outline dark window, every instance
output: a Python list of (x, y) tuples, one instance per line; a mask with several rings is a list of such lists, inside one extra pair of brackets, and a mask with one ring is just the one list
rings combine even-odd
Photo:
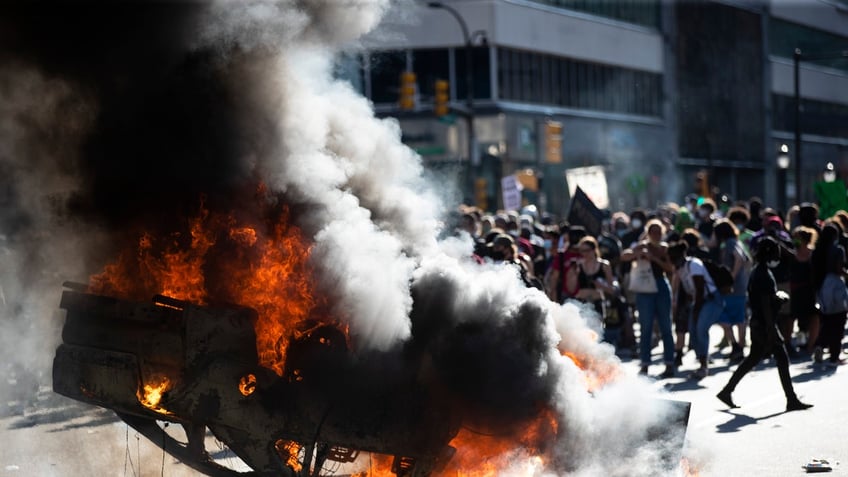
[[(759, 14), (717, 3), (680, 2), (675, 5), (677, 28), (680, 38), (677, 51), (677, 89), (679, 96), (677, 115), (679, 127), (678, 141), (680, 153), (683, 157), (748, 161), (762, 161), (765, 112), (762, 99), (764, 94), (762, 29)], [(648, 84), (647, 88), (654, 90), (660, 86)]]
[(403, 51), (372, 52), (370, 59), (371, 91), (371, 98), (374, 103), (390, 103), (397, 102), (398, 98), (400, 78), (400, 74), (406, 69), (406, 53)]
[(613, 1), (607, 0), (532, 0), (539, 3), (572, 10), (654, 28), (660, 28), (660, 0), (617, 0)]
[[(800, 127), (802, 133), (836, 137), (848, 137), (848, 105), (844, 105), (811, 100), (802, 98), (801, 104)], [(772, 99), (773, 129), (783, 131), (795, 131), (795, 102), (793, 97), (773, 94)]]
[(435, 81), (438, 79), (449, 81), (449, 65), (448, 50), (444, 49), (439, 49), (429, 50), (423, 49), (413, 51), (413, 70), (416, 74), (416, 78), (418, 83), (418, 89), (421, 101), (429, 102), (433, 99)]
[(796, 48), (801, 49), (803, 61), (803, 54), (818, 55), (826, 55), (831, 57), (810, 61), (817, 64), (844, 70), (848, 70), (848, 59), (841, 56), (842, 51), (848, 50), (848, 37), (841, 36), (774, 18), (770, 18), (769, 29), (769, 50), (772, 55), (788, 58), (792, 58)]
[(550, 104), (567, 107), (660, 117), (662, 92), (661, 83), (662, 76), (658, 74), (574, 60), (554, 56), (501, 48), (498, 50), (499, 66), (499, 98), (504, 100), (540, 104)]
[[(463, 48), (457, 48), (455, 52), (455, 63), (456, 69), (454, 78), (449, 77), (450, 70), (449, 49), (424, 49), (411, 51), (412, 69), (416, 74), (417, 87), (420, 101), (427, 102), (432, 100), (435, 79), (443, 79), (453, 83), (452, 88), (456, 95), (455, 100), (464, 100), (466, 96), (466, 72), (465, 52)], [(394, 103), (398, 99), (400, 75), (407, 67), (407, 51), (371, 52), (370, 61), (371, 98), (374, 103)], [(491, 98), (490, 64), (488, 48), (478, 47), (473, 49), (472, 58), (472, 68), (474, 87), (474, 98)]]
[[(476, 99), (486, 99), (491, 98), (491, 82), (489, 77), (490, 69), (489, 49), (486, 47), (473, 47), (472, 53), (473, 92)], [(466, 87), (466, 48), (455, 48), (456, 90), (458, 98), (467, 98)]]

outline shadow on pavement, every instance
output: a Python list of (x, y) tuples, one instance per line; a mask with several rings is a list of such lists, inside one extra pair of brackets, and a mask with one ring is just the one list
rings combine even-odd
[(756, 424), (760, 422), (786, 413), (786, 411), (779, 412), (760, 417), (754, 417), (728, 410), (724, 410), (723, 412), (734, 417), (730, 421), (717, 425), (716, 428), (717, 432), (724, 433), (737, 432), (744, 427)]

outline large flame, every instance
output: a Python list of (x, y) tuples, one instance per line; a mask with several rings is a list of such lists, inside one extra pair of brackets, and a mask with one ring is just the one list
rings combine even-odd
[(235, 214), (214, 213), (203, 207), (198, 214), (187, 221), (186, 231), (157, 236), (147, 230), (139, 231), (136, 242), (121, 253), (117, 261), (106, 266), (103, 271), (89, 279), (92, 292), (145, 301), (157, 293), (198, 304), (235, 303), (253, 308), (259, 313), (256, 328), (260, 364), (282, 375), (286, 341), (296, 323), (305, 319), (314, 307), (311, 273), (307, 263), (310, 249), (299, 228), (290, 225), (287, 211), (271, 214), (274, 218), (250, 222), (236, 218)]
[[(433, 473), (433, 477), (495, 477), (506, 475), (521, 477), (532, 477), (540, 474), (545, 464), (550, 458), (547, 454), (549, 445), (554, 441), (558, 430), (558, 423), (551, 410), (542, 410), (537, 418), (533, 419), (519, 431), (501, 435), (490, 435), (463, 428), (449, 444), (457, 450), (455, 454), (441, 470)], [(372, 454), (369, 469), (356, 474), (357, 477), (396, 477), (392, 466), (397, 464), (392, 456)]]

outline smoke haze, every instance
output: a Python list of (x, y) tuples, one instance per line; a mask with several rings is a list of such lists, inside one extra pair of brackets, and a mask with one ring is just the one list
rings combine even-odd
[[(259, 182), (270, 188), (269, 197), (291, 209), (291, 217), (311, 242), (310, 258), (320, 290), (327, 290), (333, 315), (349, 324), (353, 347), (362, 352), (389, 351), (409, 343), (432, 357), (436, 375), (465, 403), (468, 421), (508, 427), (536, 414), (540, 402), (550, 404), (564, 423), (554, 444), (558, 462), (537, 472), (577, 475), (657, 475), (665, 441), (641, 446), (651, 427), (670, 419), (644, 384), (623, 376), (611, 347), (597, 343), (598, 325), (575, 307), (553, 304), (538, 291), (526, 289), (512, 269), (471, 262), (472, 243), (457, 237), (440, 241), (442, 218), (453, 204), (441, 203), (439, 192), (423, 180), (420, 158), (401, 143), (397, 121), (376, 118), (369, 102), (331, 74), (336, 53), (351, 48), (391, 10), (417, 7), (387, 0), (291, 0), (272, 2), (24, 2), (0, 5), (0, 169), (4, 178), (0, 198), (3, 349), (16, 351), (4, 358), (47, 376), (63, 319), (56, 309), (63, 280), (87, 281), (142, 229), (171, 233), (202, 205), (213, 211), (259, 214), (250, 204)], [(588, 393), (587, 377), (615, 377), (612, 384)], [(564, 352), (579, 356), (587, 368), (580, 369)]]

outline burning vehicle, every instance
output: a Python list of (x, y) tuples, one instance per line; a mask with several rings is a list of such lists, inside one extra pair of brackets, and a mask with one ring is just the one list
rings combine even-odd
[[(425, 476), (452, 457), (454, 449), (447, 444), (458, 432), (459, 424), (449, 405), (416, 380), (422, 361), (406, 358), (391, 370), (385, 368), (377, 380), (349, 358), (345, 334), (333, 327), (307, 321), (291, 338), (282, 377), (258, 364), (255, 330), (256, 311), (241, 307), (215, 308), (198, 306), (159, 295), (149, 303), (136, 303), (74, 291), (65, 291), (60, 306), (68, 312), (61, 345), (57, 348), (53, 371), (55, 391), (68, 397), (114, 410), (122, 420), (191, 466), (212, 476), (233, 473), (209, 460), (202, 443), (207, 429), (257, 472), (270, 475), (317, 475), (325, 460), (352, 462), (361, 450), (393, 456), (392, 471), (398, 475)], [(156, 420), (182, 424), (188, 437), (188, 443), (164, 442)]]
[[(352, 463), (362, 451), (391, 457), (390, 463), (381, 475), (426, 476), (443, 471), (458, 449), (452, 445), (469, 414), (452, 391), (449, 383), (434, 383), (432, 356), (413, 347), (396, 352), (354, 356), (348, 348), (346, 334), (337, 327), (310, 320), (302, 321), (292, 332), (284, 349), (282, 375), (259, 364), (256, 342), (256, 310), (233, 306), (201, 306), (160, 295), (149, 302), (136, 302), (88, 293), (83, 285), (67, 283), (60, 305), (67, 312), (61, 344), (56, 351), (53, 370), (54, 391), (67, 397), (113, 410), (123, 421), (182, 462), (209, 476), (244, 475), (211, 460), (204, 446), (207, 429), (259, 475), (290, 476), (324, 475), (325, 464)], [(663, 457), (668, 470), (676, 467), (688, 415), (688, 404), (678, 403), (670, 427), (654, 426), (644, 435), (647, 440), (673, 440), (677, 447)], [(540, 442), (556, 443), (560, 422), (544, 411), (530, 433), (539, 453), (549, 453)], [(166, 435), (159, 425), (160, 421), (182, 425), (188, 442), (180, 442)], [(498, 474), (497, 468), (483, 474)]]

